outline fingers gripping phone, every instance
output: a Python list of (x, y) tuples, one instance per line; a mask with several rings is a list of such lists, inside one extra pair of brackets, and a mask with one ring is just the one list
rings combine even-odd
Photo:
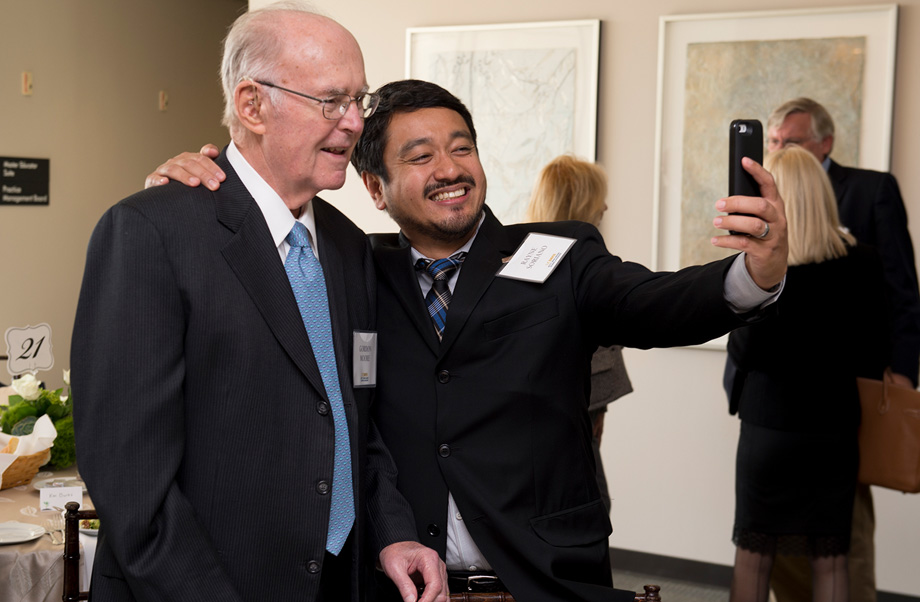
[[(741, 161), (743, 157), (747, 157), (761, 164), (763, 163), (763, 130), (761, 122), (755, 119), (740, 119), (731, 121), (730, 128), (729, 153), (729, 196), (739, 195), (748, 196), (760, 196), (759, 186), (754, 178), (743, 167)], [(739, 234), (735, 230), (729, 234)]]

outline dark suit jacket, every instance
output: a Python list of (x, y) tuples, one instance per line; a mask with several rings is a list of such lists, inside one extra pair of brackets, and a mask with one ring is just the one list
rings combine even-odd
[[(667, 275), (609, 256), (596, 228), (580, 222), (502, 226), (489, 210), (461, 269), (448, 312), (443, 341), (439, 342), (425, 308), (406, 241), (390, 234), (372, 238), (378, 270), (380, 349), (379, 405), (374, 417), (399, 469), (398, 484), (414, 510), (420, 540), (445, 555), (449, 489), (476, 543), (516, 599), (529, 602), (633, 599), (631, 595), (620, 598), (611, 591), (608, 538), (612, 528), (597, 486), (587, 411), (591, 357), (598, 345), (619, 344), (642, 348), (700, 343), (743, 323), (723, 302), (723, 277), (732, 259)], [(496, 272), (532, 230), (578, 239), (545, 284), (537, 284), (496, 277)]]
[(861, 417), (856, 382), (856, 376), (880, 379), (889, 359), (890, 348), (882, 266), (874, 249), (859, 244), (843, 257), (814, 264), (791, 266), (788, 270), (785, 290), (777, 302), (777, 318), (737, 329), (729, 336), (728, 355), (737, 368), (733, 401), (742, 421), (775, 430), (818, 433), (855, 433)]
[(841, 221), (860, 242), (876, 247), (882, 260), (889, 292), (889, 312), (892, 318), (892, 370), (909, 377), (917, 385), (920, 366), (920, 294), (912, 244), (907, 227), (907, 216), (896, 179), (891, 174), (842, 166), (832, 161), (827, 172), (836, 193)]
[[(218, 192), (172, 184), (140, 192), (120, 202), (102, 217), (91, 238), (73, 336), (72, 357), (78, 463), (103, 524), (92, 581), (94, 601), (313, 600), (317, 594), (331, 498), (321, 484), (332, 480), (333, 423), (328, 400), (293, 293), (262, 213), (222, 154), (217, 164), (229, 175)], [(389, 531), (374, 534), (375, 541), (414, 539), (413, 526), (394, 489), (387, 499), (386, 480), (375, 479), (371, 492), (364, 485), (365, 450), (385, 456), (375, 462), (386, 469), (388, 457), (368, 419), (373, 390), (351, 387), (353, 330), (375, 330), (375, 285), (370, 248), (363, 233), (334, 208), (318, 198), (313, 200), (321, 259), (324, 267), (340, 381), (350, 431), (358, 520), (353, 534), (356, 551), (365, 547), (364, 508), (366, 491), (393, 517)], [(354, 558), (349, 600), (362, 599), (364, 578)]]

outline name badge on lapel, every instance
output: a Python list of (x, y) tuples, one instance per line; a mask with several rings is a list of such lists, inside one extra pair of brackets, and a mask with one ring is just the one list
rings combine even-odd
[(353, 335), (353, 387), (358, 388), (371, 388), (376, 387), (377, 353), (377, 332), (354, 330)]
[(503, 267), (498, 271), (497, 276), (507, 278), (533, 282), (543, 283), (556, 268), (577, 239), (538, 233), (530, 233)]

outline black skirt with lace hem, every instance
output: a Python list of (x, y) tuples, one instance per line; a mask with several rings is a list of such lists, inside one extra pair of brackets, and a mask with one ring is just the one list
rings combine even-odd
[(791, 556), (825, 557), (841, 555), (845, 555), (849, 552), (850, 537), (810, 535), (773, 535), (753, 532), (735, 528), (733, 534), (732, 541), (739, 548), (760, 554), (771, 555), (777, 554)]
[(763, 427), (742, 421), (736, 464), (736, 503), (733, 541), (739, 548), (762, 553), (775, 551), (781, 554), (823, 556), (845, 554), (849, 548), (852, 513), (858, 469), (858, 445), (856, 432), (838, 433), (791, 432)]

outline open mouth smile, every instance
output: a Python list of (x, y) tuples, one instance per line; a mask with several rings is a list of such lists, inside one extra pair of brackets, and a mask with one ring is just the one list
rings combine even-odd
[(470, 190), (466, 187), (462, 187), (455, 190), (441, 192), (432, 196), (431, 199), (436, 202), (440, 202), (455, 199), (466, 195)]

